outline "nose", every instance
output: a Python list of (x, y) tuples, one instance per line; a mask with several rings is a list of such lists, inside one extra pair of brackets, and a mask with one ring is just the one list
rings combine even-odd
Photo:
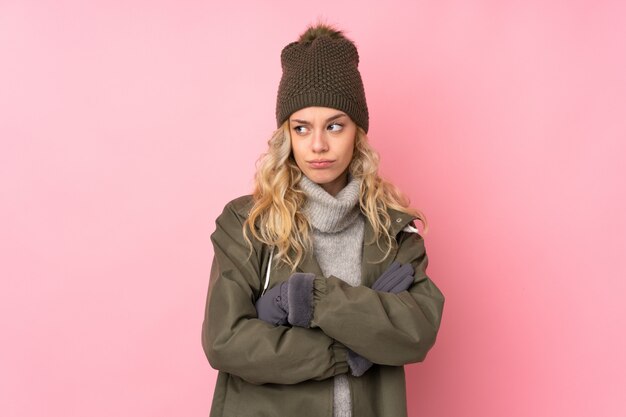
[(313, 152), (318, 153), (322, 153), (328, 151), (328, 141), (326, 137), (324, 129), (315, 129), (313, 133), (312, 141), (311, 145)]

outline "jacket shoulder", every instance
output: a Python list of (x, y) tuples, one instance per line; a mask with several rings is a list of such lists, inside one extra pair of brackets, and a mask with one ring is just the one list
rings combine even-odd
[(416, 231), (414, 221), (416, 218), (412, 215), (405, 212), (399, 211), (388, 207), (387, 212), (389, 215), (391, 220), (391, 224), (389, 230), (392, 236), (397, 236), (401, 232), (409, 230), (417, 234)]
[(224, 213), (228, 212), (232, 212), (240, 216), (240, 217), (247, 218), (250, 210), (253, 206), (253, 195), (247, 194), (236, 198), (230, 201), (225, 205), (224, 209)]
[(252, 195), (244, 195), (239, 197), (235, 198), (227, 203), (224, 207), (221, 214), (218, 216), (217, 221), (223, 221), (227, 219), (236, 219), (240, 222), (243, 223), (248, 216), (250, 211), (253, 206), (253, 199)]
[(216, 233), (218, 230), (227, 231), (225, 230), (233, 231), (241, 229), (248, 216), (248, 214), (253, 205), (253, 200), (251, 195), (245, 195), (236, 198), (228, 202), (224, 207), (222, 211), (215, 220), (216, 224)]
[[(246, 239), (244, 233), (244, 225), (253, 206), (253, 195), (243, 195), (228, 202), (224, 207), (222, 212), (215, 221), (216, 228), (211, 235), (211, 240), (213, 244), (232, 251), (237, 247), (246, 247), (246, 257), (248, 248)], [(252, 235), (247, 236), (256, 252), (260, 249), (261, 243)], [(225, 252), (221, 252), (223, 256)]]

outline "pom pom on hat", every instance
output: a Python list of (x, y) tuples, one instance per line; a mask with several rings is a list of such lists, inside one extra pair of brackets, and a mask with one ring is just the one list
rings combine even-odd
[(347, 39), (341, 30), (336, 29), (330, 25), (320, 23), (313, 26), (309, 26), (306, 31), (301, 34), (298, 40), (299, 43), (304, 43), (313, 41), (313, 40), (322, 36), (327, 36), (333, 39), (338, 39), (342, 38)]

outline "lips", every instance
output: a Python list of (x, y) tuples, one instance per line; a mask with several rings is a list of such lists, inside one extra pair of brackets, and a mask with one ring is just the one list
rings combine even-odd
[(309, 166), (314, 169), (322, 169), (330, 167), (334, 162), (333, 160), (311, 160), (313, 161), (308, 161)]

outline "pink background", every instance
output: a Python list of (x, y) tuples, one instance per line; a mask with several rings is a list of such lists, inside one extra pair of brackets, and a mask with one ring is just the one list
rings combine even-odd
[(386, 1), (249, 2), (153, 1), (0, 1), (0, 332), (0, 415), (5, 416), (208, 416), (216, 373), (205, 359), (199, 339), (212, 252), (209, 238), (215, 218), (229, 199), (250, 192), (255, 162), (275, 126), (274, 107), (280, 72), (279, 51), (319, 16), (345, 29), (358, 45), (371, 118), (370, 139), (382, 156), (382, 174), (396, 182), (427, 215), (432, 229), (426, 236), (430, 275), (448, 297), (439, 340), (424, 363), (407, 366), (410, 416), (626, 416), (626, 306), (626, 185), (626, 5), (620, 1)]

